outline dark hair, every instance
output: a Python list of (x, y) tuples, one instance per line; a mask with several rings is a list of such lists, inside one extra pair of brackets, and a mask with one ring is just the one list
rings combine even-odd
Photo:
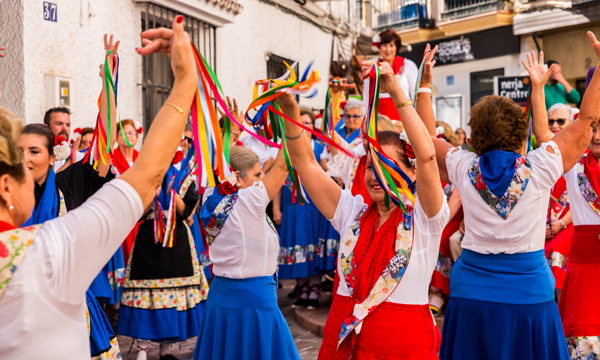
[(380, 46), (389, 43), (394, 42), (394, 43), (396, 47), (396, 55), (400, 54), (400, 49), (402, 44), (400, 36), (393, 30), (391, 28), (380, 33)]
[(71, 112), (69, 108), (65, 107), (56, 107), (48, 110), (46, 112), (44, 116), (44, 124), (48, 125), (50, 124), (51, 116), (54, 113), (64, 113), (71, 116)]
[(54, 140), (55, 136), (53, 132), (51, 131), (49, 127), (43, 124), (36, 123), (34, 124), (29, 124), (24, 127), (22, 134), (25, 135), (36, 135), (40, 136), (44, 139), (45, 145), (47, 149), (50, 156), (54, 155), (53, 147), (54, 149)]
[(25, 173), (23, 165), (23, 155), (16, 144), (17, 141), (22, 129), (22, 121), (15, 114), (0, 106), (0, 176), (7, 174), (21, 183), (25, 177)]
[(377, 138), (379, 145), (383, 146), (384, 145), (390, 145), (396, 147), (397, 153), (395, 154), (385, 154), (389, 156), (397, 155), (402, 163), (409, 169), (413, 167), (408, 158), (405, 154), (404, 149), (404, 143), (400, 139), (399, 134), (393, 131), (379, 131), (377, 134)]
[(83, 133), (81, 134), (81, 138), (82, 137), (89, 134), (93, 134), (94, 132), (94, 128), (88, 127), (84, 128), (83, 129)]
[(557, 61), (553, 60), (547, 60), (546, 63), (547, 66), (549, 67), (555, 64), (556, 64), (560, 65), (559, 64)]
[(493, 95), (489, 95), (481, 98), (477, 104), (471, 108), (471, 117), (470, 121), (471, 131), (471, 144), (476, 154), (481, 155), (485, 154), (490, 151), (496, 150), (515, 151), (521, 148), (528, 135), (528, 124), (523, 109), (512, 100), (502, 96)]
[[(307, 115), (310, 117), (313, 127), (314, 127), (316, 119), (316, 117), (313, 111), (308, 109), (300, 109), (300, 116)], [(312, 134), (311, 135), (311, 139), (316, 139), (316, 136)]]

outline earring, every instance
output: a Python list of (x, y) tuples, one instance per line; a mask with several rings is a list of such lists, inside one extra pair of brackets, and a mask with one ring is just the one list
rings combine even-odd
[(9, 210), (13, 210), (14, 208), (15, 207), (11, 204), (8, 204), (8, 208)]

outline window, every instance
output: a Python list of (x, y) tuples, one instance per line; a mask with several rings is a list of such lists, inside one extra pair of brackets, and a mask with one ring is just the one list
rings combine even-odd
[[(143, 81), (142, 85), (143, 97), (143, 117), (144, 129), (149, 129), (154, 118), (170, 94), (174, 79), (171, 68), (169, 56), (162, 54), (154, 54), (143, 58)], [(192, 42), (216, 73), (216, 27), (194, 18), (184, 15), (183, 22), (186, 30), (189, 34)], [(146, 3), (146, 11), (142, 13), (142, 30), (163, 27), (171, 27), (173, 20), (179, 13), (157, 5)]]
[[(276, 79), (284, 75), (288, 70), (284, 63), (284, 60), (290, 67), (293, 66), (294, 60), (289, 59), (276, 55), (269, 53), (267, 55), (267, 79)], [(303, 74), (299, 74), (299, 64), (297, 64), (293, 68), (299, 78)]]
[(504, 70), (502, 67), (501, 69), (497, 69), (479, 72), (471, 73), (471, 107), (475, 105), (481, 98), (488, 95), (492, 95), (494, 92), (494, 76), (504, 76)]

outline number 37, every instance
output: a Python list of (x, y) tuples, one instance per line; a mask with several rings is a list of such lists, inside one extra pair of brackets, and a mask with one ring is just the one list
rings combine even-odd
[(57, 22), (57, 5), (53, 3), (48, 2), (44, 2), (43, 4), (44, 8), (44, 20), (55, 22)]

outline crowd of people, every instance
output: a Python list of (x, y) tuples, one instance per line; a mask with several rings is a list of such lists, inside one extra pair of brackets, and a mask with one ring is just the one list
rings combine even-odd
[[(401, 43), (398, 34), (388, 29), (372, 39), (381, 54), (378, 62), (362, 61), (364, 81), (362, 96), (344, 78), (330, 82), (331, 104), (341, 104), (330, 119), (331, 133), (324, 131), (322, 112), (299, 105), (291, 93), (279, 93), (276, 102), (284, 115), (284, 146), (277, 150), (260, 141), (266, 129), (257, 130), (258, 137), (244, 135), (245, 116), (234, 99), (228, 99), (220, 123), (230, 147), (227, 157), (230, 173), (214, 187), (202, 187), (195, 164), (194, 130), (187, 120), (199, 79), (190, 42), (179, 15), (170, 28), (153, 29), (141, 33), (143, 47), (135, 50), (143, 57), (158, 52), (169, 54), (175, 80), (170, 95), (146, 132), (131, 119), (116, 121), (115, 90), (104, 77), (110, 75), (119, 43), (105, 36), (107, 71), (101, 70), (102, 94), (97, 128), (71, 129), (70, 109), (62, 107), (47, 110), (42, 123), (24, 123), (0, 103), (0, 337), (0, 357), (8, 359), (118, 359), (122, 357), (116, 335), (134, 338), (138, 360), (146, 360), (149, 342), (160, 343), (160, 360), (173, 360), (175, 344), (197, 336), (194, 359), (300, 359), (299, 353), (277, 303), (278, 280), (295, 279), (292, 308), (319, 309), (322, 291), (333, 295), (318, 359), (600, 359), (600, 310), (593, 302), (600, 297), (600, 199), (600, 74), (592, 67), (583, 98), (562, 76), (559, 64), (533, 52), (522, 62), (531, 82), (531, 119), (509, 98), (493, 95), (483, 97), (470, 110), (469, 132), (435, 120), (431, 90), (437, 47), (425, 49), (422, 74), (415, 63), (398, 55)], [(90, 157), (101, 127), (108, 130), (109, 161)], [(591, 31), (587, 35), (600, 59), (600, 44)], [(381, 178), (382, 165), (402, 178)], [(433, 316), (445, 312), (442, 333)], [(389, 187), (405, 189), (391, 202)], [(378, 107), (373, 105), (375, 82), (380, 90)], [(142, 133), (146, 137), (139, 153), (135, 148)], [(313, 134), (315, 130), (331, 138), (327, 143)], [(235, 121), (224, 126), (230, 113)], [(566, 104), (580, 103), (580, 110)]]

